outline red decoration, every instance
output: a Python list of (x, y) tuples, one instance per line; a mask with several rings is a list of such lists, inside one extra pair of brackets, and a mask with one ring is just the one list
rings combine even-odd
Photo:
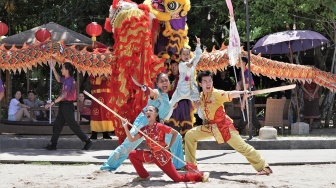
[(0, 37), (6, 35), (8, 31), (8, 26), (4, 23), (0, 21)]
[(41, 42), (45, 42), (48, 38), (51, 38), (51, 34), (46, 28), (42, 28), (38, 30), (35, 34), (36, 39)]
[(95, 22), (93, 22), (89, 24), (86, 27), (86, 33), (90, 36), (92, 37), (92, 41), (96, 41), (96, 36), (99, 36), (102, 32), (102, 27), (98, 24)]

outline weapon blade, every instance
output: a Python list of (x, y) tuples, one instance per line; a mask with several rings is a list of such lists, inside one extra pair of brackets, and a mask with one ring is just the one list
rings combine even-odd
[(289, 85), (276, 87), (265, 89), (252, 91), (252, 95), (262, 94), (274, 92), (293, 89), (296, 87), (296, 84), (293, 84)]

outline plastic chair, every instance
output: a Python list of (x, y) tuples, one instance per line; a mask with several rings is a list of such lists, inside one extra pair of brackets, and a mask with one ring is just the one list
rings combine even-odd
[[(266, 107), (265, 120), (260, 122), (262, 126), (273, 126), (271, 127), (277, 128), (281, 127), (282, 129), (282, 134), (283, 136), (284, 128), (284, 110), (285, 104), (287, 99), (276, 99), (268, 98), (266, 102)], [(287, 115), (288, 117), (288, 113), (287, 111)]]

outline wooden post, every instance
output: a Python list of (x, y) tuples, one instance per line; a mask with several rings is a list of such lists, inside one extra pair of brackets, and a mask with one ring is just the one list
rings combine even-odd
[(76, 87), (77, 105), (77, 112), (76, 114), (77, 118), (77, 122), (80, 126), (80, 120), (79, 107), (78, 109), (79, 105), (79, 96), (78, 98), (79, 94), (80, 87), (79, 80), (79, 72), (77, 69), (76, 73), (77, 71), (77, 76), (76, 83), (77, 81)]
[(10, 99), (10, 95), (11, 97), (12, 91), (11, 93), (12, 87), (10, 86), (12, 86), (11, 82), (10, 73), (7, 69), (6, 71), (6, 97), (5, 104), (9, 104), (8, 103)]
[(29, 76), (30, 72), (28, 69), (26, 75), (27, 83), (27, 93), (30, 89), (30, 80), (29, 82), (30, 74)]
[[(0, 121), (1, 123), (2, 115), (2, 103), (0, 100)], [(0, 80), (2, 77), (2, 71), (0, 68)], [(0, 87), (1, 87), (1, 86), (0, 85)], [(5, 97), (4, 96), (4, 98), (5, 98)]]

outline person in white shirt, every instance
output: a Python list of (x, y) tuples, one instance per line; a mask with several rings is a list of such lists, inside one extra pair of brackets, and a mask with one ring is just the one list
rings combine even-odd
[(199, 101), (199, 93), (197, 85), (195, 78), (195, 70), (196, 66), (198, 63), (202, 54), (200, 39), (201, 38), (197, 38), (197, 44), (195, 52), (195, 57), (191, 58), (190, 51), (190, 49), (185, 47), (181, 49), (180, 56), (181, 56), (181, 60), (179, 64), (179, 78), (178, 82), (177, 87), (169, 103), (171, 107), (170, 111), (164, 119), (167, 120), (170, 118), (173, 112), (174, 108), (177, 103), (178, 102), (183, 99), (188, 99), (192, 101)]
[(11, 121), (22, 121), (25, 115), (29, 120), (34, 121), (36, 121), (36, 119), (32, 118), (28, 110), (30, 107), (24, 104), (23, 103), (22, 98), (21, 91), (17, 91), (15, 94), (13, 100), (12, 98), (9, 105), (8, 114), (8, 120)]

